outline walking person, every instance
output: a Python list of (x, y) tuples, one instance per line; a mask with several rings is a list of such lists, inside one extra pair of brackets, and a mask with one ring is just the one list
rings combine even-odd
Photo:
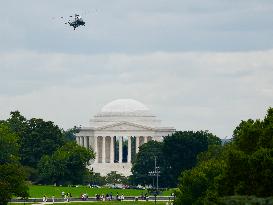
[(61, 193), (62, 198), (64, 198), (65, 194), (65, 192), (63, 190)]
[(47, 202), (47, 199), (45, 195), (44, 195), (42, 200), (43, 202)]

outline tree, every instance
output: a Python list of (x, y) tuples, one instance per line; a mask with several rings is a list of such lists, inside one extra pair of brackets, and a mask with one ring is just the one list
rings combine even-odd
[(163, 175), (168, 176), (168, 180), (169, 186), (173, 187), (177, 185), (177, 180), (181, 172), (190, 169), (196, 165), (197, 161), (197, 155), (202, 152), (208, 150), (208, 146), (211, 144), (220, 144), (221, 142), (219, 138), (210, 133), (206, 131), (199, 131), (195, 132), (191, 131), (177, 131), (173, 135), (165, 137), (163, 143), (163, 147), (162, 151), (163, 151), (165, 157), (165, 161), (164, 165), (165, 167)]
[(76, 144), (76, 142), (67, 142), (67, 143), (54, 152), (52, 156), (44, 155), (41, 159), (38, 165), (38, 169), (43, 183), (50, 184), (54, 183), (61, 184), (81, 184), (83, 181), (87, 173), (87, 169), (86, 167), (91, 159), (94, 159), (95, 156), (92, 150), (87, 150), (87, 149)]
[(224, 160), (224, 154), (223, 154), (225, 150), (224, 148), (226, 148), (226, 150), (229, 145), (227, 144), (224, 146), (216, 144), (213, 144), (208, 146), (208, 150), (204, 152), (202, 152), (197, 155), (197, 159), (198, 163), (205, 162), (203, 161), (208, 161), (214, 159), (218, 159), (220, 158)]
[(221, 196), (242, 195), (255, 195), (259, 197), (265, 197), (272, 196), (273, 192), (271, 187), (273, 186), (273, 174), (272, 176), (273, 168), (273, 149), (262, 148), (257, 150), (257, 151), (250, 155), (243, 152), (239, 150), (233, 149), (229, 150), (226, 160), (227, 167), (223, 172), (222, 176), (219, 182), (219, 192)]
[(21, 150), (22, 164), (27, 165), (35, 168), (43, 155), (50, 155), (56, 150), (64, 144), (64, 141), (62, 133), (59, 127), (50, 121), (45, 121), (41, 119), (32, 118), (28, 122), (28, 129), (27, 136), (21, 137)]
[(7, 121), (12, 130), (16, 133), (19, 138), (20, 149), (19, 154), (21, 159), (21, 163), (26, 166), (30, 166), (31, 167), (36, 168), (38, 163), (43, 155), (49, 154), (50, 155), (57, 149), (64, 144), (64, 138), (61, 129), (51, 121), (45, 121), (41, 119), (31, 118), (33, 119), (28, 120), (23, 116), (21, 115), (19, 111), (14, 111), (16, 112), (11, 112), (11, 117)]
[(18, 153), (19, 149), (18, 138), (16, 134), (11, 131), (10, 127), (8, 127), (7, 123), (0, 123), (0, 164), (11, 163), (17, 162), (19, 160)]
[[(227, 196), (240, 195), (244, 195), (248, 196), (253, 195), (260, 197), (267, 197), (273, 195), (272, 187), (273, 187), (273, 129), (273, 109), (269, 108), (266, 117), (262, 120), (254, 120), (250, 119), (246, 121), (242, 121), (234, 130), (233, 139), (230, 143), (226, 144), (222, 147), (218, 145), (209, 145), (209, 150), (198, 155), (198, 161), (197, 166), (187, 171), (182, 172), (180, 180), (176, 203), (179, 204), (230, 204), (233, 198)], [(247, 199), (244, 199), (246, 204)], [(235, 204), (236, 199), (233, 203)]]
[(132, 183), (137, 185), (138, 184), (146, 185), (151, 184), (152, 184), (153, 180), (151, 176), (148, 175), (148, 172), (154, 170), (154, 165), (155, 157), (157, 158), (158, 164), (162, 169), (163, 161), (163, 155), (162, 150), (163, 144), (162, 142), (152, 141), (148, 141), (150, 142), (144, 144), (140, 146), (138, 154), (136, 156), (135, 160), (133, 161), (132, 172), (133, 176), (131, 178)]
[(215, 188), (214, 186), (216, 178), (220, 175), (225, 167), (225, 165), (222, 161), (218, 160), (207, 160), (209, 161), (204, 161), (199, 164), (195, 167), (189, 170), (183, 172), (179, 181), (179, 187), (178, 185), (179, 190), (176, 194), (176, 199), (175, 204), (191, 205), (203, 205), (206, 200), (213, 202), (215, 196), (217, 196), (217, 192), (215, 192)]
[(5, 205), (11, 199), (13, 195), (23, 197), (23, 198), (28, 197), (28, 189), (27, 185), (25, 181), (25, 172), (21, 165), (17, 163), (8, 163), (0, 165), (0, 205)]
[(18, 153), (19, 147), (18, 142), (18, 138), (12, 131), (5, 122), (1, 122), (0, 125), (0, 205), (6, 205), (8, 201), (13, 195), (23, 197), (28, 197), (28, 188), (25, 182), (25, 171), (19, 163), (19, 158)]
[(250, 119), (246, 121), (242, 121), (236, 128), (233, 133), (233, 139), (237, 148), (238, 149), (246, 153), (251, 153), (258, 149), (259, 147), (258, 142), (259, 144), (259, 137), (261, 134), (263, 128), (260, 120), (255, 121), (251, 119)]
[(92, 185), (97, 185), (102, 186), (100, 185), (105, 185), (106, 183), (105, 179), (106, 177), (100, 175), (100, 173), (95, 173), (92, 171), (88, 170), (86, 177), (85, 182)]
[[(18, 141), (20, 145), (19, 150), (20, 160), (27, 171), (28, 179), (35, 183), (42, 181), (49, 183), (55, 180), (60, 180), (60, 183), (63, 183), (62, 180), (67, 181), (69, 180), (65, 178), (61, 178), (62, 175), (67, 176), (64, 170), (68, 165), (70, 171), (75, 168), (71, 167), (77, 163), (72, 161), (76, 155), (72, 156), (70, 150), (67, 150), (67, 154), (63, 149), (67, 147), (69, 143), (74, 150), (76, 148), (68, 142), (75, 142), (75, 134), (80, 130), (76, 127), (65, 131), (61, 129), (51, 121), (45, 121), (42, 119), (33, 118), (29, 120), (22, 116), (18, 110), (14, 112), (11, 112), (10, 117), (6, 122), (20, 139)], [(78, 181), (72, 177), (78, 177), (79, 181), (82, 181), (82, 176), (77, 176), (82, 173), (80, 171), (79, 174), (74, 174), (70, 178), (73, 182)], [(82, 150), (78, 150), (79, 152), (78, 156), (85, 157), (87, 158)], [(79, 159), (80, 170), (83, 170), (81, 163), (83, 159)], [(62, 160), (67, 160), (65, 166), (62, 162)], [(40, 163), (39, 172), (37, 169), (38, 163)], [(93, 153), (90, 150), (91, 158), (93, 157)], [(41, 164), (47, 165), (41, 168)], [(62, 151), (57, 154), (57, 150)], [(53, 162), (54, 160), (61, 163)]]
[(14, 112), (10, 112), (10, 118), (5, 121), (9, 124), (9, 126), (12, 130), (14, 132), (18, 135), (19, 138), (25, 135), (27, 131), (27, 119), (23, 116), (21, 115), (19, 111), (12, 111)]
[(182, 172), (179, 181), (178, 190), (176, 194), (176, 204), (193, 204), (197, 205), (208, 204), (218, 204), (218, 191), (217, 189), (218, 179), (221, 175), (226, 167), (225, 158), (226, 153), (226, 149), (230, 149), (228, 143), (224, 146), (217, 144), (213, 144), (209, 146), (207, 151), (199, 153), (197, 157), (198, 161), (196, 166), (189, 170)]
[(252, 194), (253, 192), (257, 196), (263, 197), (272, 196), (273, 194), (272, 185), (273, 187), (273, 174), (272, 176), (273, 168), (273, 149), (263, 148), (261, 148), (250, 156), (249, 161), (248, 160), (251, 175), (250, 176), (251, 186), (249, 186), (250, 190), (248, 191)]
[(111, 184), (126, 184), (128, 183), (128, 179), (124, 176), (123, 175), (116, 172), (116, 171), (112, 171), (106, 175), (105, 179), (106, 183)]
[(226, 196), (238, 194), (243, 195), (254, 195), (262, 197), (273, 196), (273, 176), (272, 178), (273, 167), (273, 108), (269, 108), (264, 120), (255, 120), (250, 119), (246, 121), (241, 122), (234, 132), (234, 137), (232, 149), (229, 149), (226, 159), (227, 168), (223, 172), (219, 185), (219, 192), (221, 196)]
[(75, 141), (76, 139), (76, 133), (79, 133), (80, 129), (78, 127), (74, 126), (74, 127), (67, 130), (66, 131), (62, 131), (64, 138), (65, 141)]

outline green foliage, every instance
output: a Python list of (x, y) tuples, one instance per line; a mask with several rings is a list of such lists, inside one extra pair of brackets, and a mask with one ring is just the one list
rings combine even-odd
[(197, 161), (199, 162), (208, 161), (214, 159), (219, 159), (221, 156), (223, 159), (223, 146), (215, 144), (211, 145), (209, 145), (208, 150), (197, 155)]
[(261, 148), (250, 156), (248, 161), (250, 169), (248, 173), (250, 173), (250, 179), (252, 182), (251, 186), (248, 187), (250, 188), (249, 192), (255, 193), (256, 196), (273, 196), (273, 188), (272, 190), (273, 182), (273, 149)]
[(234, 142), (226, 157), (227, 169), (223, 171), (223, 175), (219, 183), (219, 192), (222, 196), (239, 194), (242, 195), (255, 195), (261, 197), (265, 197), (273, 195), (273, 154), (273, 108), (270, 108), (264, 120), (252, 120), (242, 121), (238, 127), (234, 130)]
[(100, 175), (100, 173), (95, 173), (90, 171), (86, 174), (85, 178), (85, 182), (86, 184), (97, 185), (101, 186), (106, 184), (105, 177)]
[(162, 151), (163, 151), (165, 158), (165, 167), (163, 175), (169, 176), (167, 182), (168, 182), (168, 186), (172, 187), (177, 185), (177, 180), (181, 172), (185, 170), (190, 169), (196, 165), (197, 161), (197, 155), (202, 152), (208, 149), (209, 144), (220, 144), (220, 139), (210, 133), (206, 131), (199, 131), (195, 132), (191, 131), (179, 131), (170, 136), (164, 138), (163, 147)]
[(273, 204), (273, 197), (264, 198), (260, 198), (253, 196), (232, 196), (228, 197), (223, 197), (219, 199), (218, 204), (221, 205), (231, 205), (229, 204), (236, 205), (269, 205)]
[(262, 131), (263, 130), (261, 121), (259, 120), (255, 121), (251, 119), (250, 119), (246, 121), (242, 121), (238, 127), (234, 130), (234, 139), (233, 137), (236, 147), (237, 145), (238, 150), (240, 150), (246, 153), (251, 153), (258, 149), (259, 147), (259, 137)]
[(0, 126), (0, 164), (17, 162), (19, 160), (18, 153), (19, 147), (18, 142), (18, 138), (15, 133), (13, 133), (9, 126), (5, 123), (1, 123)]
[(161, 169), (164, 162), (162, 148), (164, 143), (155, 141), (148, 141), (150, 142), (144, 144), (140, 146), (139, 151), (133, 163), (132, 171), (133, 175), (131, 178), (131, 182), (136, 185), (140, 184), (145, 185), (154, 183), (153, 182), (152, 176), (148, 176), (148, 172), (154, 170), (155, 168), (155, 157), (157, 158), (157, 162)]
[(43, 155), (50, 155), (61, 146), (64, 144), (64, 140), (62, 132), (59, 127), (50, 121), (46, 121), (39, 119), (33, 118), (29, 120), (22, 116), (19, 111), (14, 111), (16, 112), (11, 112), (11, 117), (6, 121), (12, 129), (19, 137), (20, 147), (20, 151), (21, 163), (24, 165), (36, 168), (38, 163)]
[[(207, 204), (204, 202), (208, 202), (207, 205), (214, 201), (217, 201), (217, 194), (215, 185), (217, 182), (218, 178), (226, 167), (225, 163), (222, 159), (223, 148), (219, 145), (217, 145), (217, 152), (212, 152), (215, 150), (215, 146), (206, 152), (211, 158), (209, 160), (206, 156), (203, 161), (199, 161), (198, 166), (186, 171), (182, 172), (181, 176), (179, 180), (179, 187), (178, 185), (179, 190), (176, 194), (177, 196), (176, 200), (176, 204), (190, 205), (192, 204), (196, 205)], [(202, 153), (202, 157), (206, 154)]]
[(207, 138), (208, 143), (209, 147), (211, 145), (220, 145), (222, 144), (222, 140), (216, 136), (211, 133), (210, 133), (207, 131), (203, 132), (205, 131), (199, 131), (204, 134), (205, 134), (205, 135)]
[(37, 165), (43, 156), (48, 155), (50, 156), (67, 141), (73, 141), (76, 133), (78, 132), (78, 128), (75, 127), (66, 131), (61, 130), (57, 125), (50, 121), (44, 121), (43, 119), (39, 119), (33, 118), (29, 120), (22, 116), (19, 111), (15, 111), (10, 114), (10, 118), (6, 120), (6, 122), (12, 130), (18, 137), (18, 141), (20, 145), (19, 150), (20, 162), (25, 166), (27, 173), (28, 179), (34, 183), (38, 183), (40, 179), (39, 174), (37, 169)]
[(24, 166), (24, 168), (26, 172), (27, 180), (34, 184), (37, 184), (39, 181), (39, 174), (37, 169), (32, 167), (26, 166)]
[(0, 167), (0, 205), (5, 204), (7, 203), (10, 198), (11, 200), (12, 195), (23, 197), (23, 198), (28, 197), (28, 188), (25, 182), (25, 172), (21, 165), (13, 163), (7, 163), (5, 164), (1, 164)]
[(37, 119), (33, 118), (28, 121), (28, 131), (27, 136), (21, 138), (21, 148), (22, 164), (24, 165), (28, 165), (34, 167), (36, 167), (42, 156), (45, 155), (53, 153), (56, 150), (62, 145), (63, 145), (64, 141), (61, 130), (60, 130), (58, 126), (54, 125), (51, 121), (46, 122), (41, 119)]
[[(24, 165), (29, 180), (35, 183), (51, 183), (55, 182), (60, 183), (78, 183), (82, 182), (86, 172), (86, 165), (89, 160), (94, 157), (94, 153), (91, 151), (76, 145), (75, 140), (75, 134), (80, 130), (76, 127), (65, 131), (61, 129), (51, 121), (45, 121), (42, 119), (33, 118), (29, 120), (22, 116), (18, 110), (10, 113), (10, 118), (2, 122), (2, 124), (7, 124), (16, 136), (20, 146), (16, 147), (19, 149), (20, 162)], [(6, 154), (7, 154), (12, 153), (7, 144)], [(11, 142), (15, 137), (8, 137)], [(4, 152), (2, 152), (3, 156)]]
[(74, 126), (74, 127), (69, 129), (65, 131), (63, 131), (64, 140), (67, 141), (75, 141), (76, 139), (76, 133), (80, 133), (78, 132), (80, 131), (78, 127)]
[(5, 121), (9, 124), (10, 127), (13, 131), (14, 132), (19, 136), (20, 136), (24, 135), (27, 131), (27, 121), (25, 117), (21, 115), (19, 111), (15, 111), (10, 113), (11, 117)]
[(239, 126), (235, 129), (234, 134), (234, 140), (235, 144), (238, 148), (240, 150), (248, 154), (250, 154), (256, 151), (261, 148), (273, 148), (273, 108), (269, 108), (264, 120), (255, 120), (250, 119), (246, 121), (242, 121)]
[(267, 197), (273, 195), (273, 134), (273, 109), (270, 108), (264, 120), (252, 120), (242, 121), (238, 127), (234, 130), (234, 139), (223, 147), (216, 145), (210, 145), (208, 151), (199, 154), (197, 166), (190, 170), (182, 173), (180, 180), (179, 191), (177, 194), (177, 204), (203, 204), (207, 205), (226, 204), (266, 204), (266, 200), (254, 198), (253, 196), (251, 200), (248, 199), (252, 197), (225, 197), (235, 195), (244, 195), (248, 196), (255, 195), (259, 197)]
[(230, 150), (228, 154), (227, 161), (227, 168), (224, 172), (222, 178), (220, 182), (219, 191), (221, 195), (233, 195), (237, 194), (242, 195), (254, 195), (262, 197), (271, 196), (273, 195), (272, 187), (273, 185), (273, 174), (272, 176), (273, 168), (273, 149), (261, 148), (252, 154), (248, 155), (241, 151), (237, 150)]
[(106, 175), (105, 179), (106, 183), (111, 184), (128, 184), (128, 179), (124, 176), (123, 175), (116, 172), (116, 171), (112, 171)]
[(1, 121), (0, 126), (0, 205), (5, 205), (12, 196), (13, 195), (23, 197), (28, 197), (28, 189), (25, 182), (25, 171), (19, 163), (19, 159), (18, 152), (19, 148), (17, 136), (11, 130), (7, 123)]
[(54, 152), (52, 156), (44, 155), (41, 159), (38, 165), (38, 169), (43, 182), (49, 184), (55, 183), (60, 184), (80, 184), (82, 183), (87, 172), (86, 166), (91, 159), (94, 159), (94, 154), (92, 150), (88, 150), (78, 145), (74, 142), (67, 142), (67, 143)]
[(161, 187), (173, 187), (177, 185), (177, 180), (181, 172), (189, 169), (195, 166), (197, 162), (197, 155), (202, 152), (207, 150), (209, 146), (221, 146), (221, 140), (212, 134), (206, 131), (199, 131), (195, 132), (191, 131), (184, 131), (186, 132), (179, 131), (170, 136), (165, 137), (163, 142), (151, 141), (141, 146), (135, 160), (133, 162), (132, 173), (134, 174), (130, 177), (130, 181), (134, 184), (140, 184), (144, 185), (153, 184), (153, 178), (147, 174), (154, 169), (155, 156), (157, 159), (157, 166), (159, 166), (161, 172), (160, 176), (159, 185)]

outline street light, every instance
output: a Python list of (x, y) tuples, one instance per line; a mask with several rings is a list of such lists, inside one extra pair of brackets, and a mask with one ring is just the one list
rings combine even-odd
[(160, 174), (159, 176), (160, 172), (160, 169), (158, 165), (157, 167), (157, 159), (155, 155), (155, 164), (154, 171), (150, 171), (148, 172), (149, 176), (156, 177), (156, 190), (154, 194), (155, 196), (155, 205), (156, 203), (156, 199), (158, 192), (159, 194), (158, 187), (158, 181)]

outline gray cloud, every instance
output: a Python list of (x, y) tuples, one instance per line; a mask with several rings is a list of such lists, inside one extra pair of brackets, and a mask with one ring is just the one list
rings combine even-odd
[[(27, 0), (23, 1), (9, 0), (1, 3), (0, 52), (0, 119), (7, 118), (10, 111), (18, 109), (28, 117), (41, 117), (55, 122), (66, 129), (78, 124), (87, 125), (88, 121), (105, 103), (118, 98), (133, 98), (144, 103), (163, 120), (164, 125), (172, 125), (179, 129), (208, 129), (221, 137), (230, 136), (234, 128), (242, 119), (253, 118), (261, 118), (273, 101), (273, 26), (273, 5), (271, 1), (245, 0), (232, 1), (228, 0), (182, 0), (148, 0), (131, 1), (125, 0), (107, 1), (103, 0), (55, 1), (41, 1)], [(57, 17), (70, 15), (76, 12), (82, 14), (87, 22), (87, 26), (74, 31)]]
[(1, 73), (0, 80), (0, 118), (6, 118), (11, 110), (18, 109), (28, 116), (39, 116), (53, 121), (65, 128), (80, 124), (87, 125), (89, 119), (106, 103), (117, 98), (133, 98), (141, 101), (150, 107), (163, 121), (165, 125), (172, 125), (179, 129), (207, 129), (222, 137), (232, 134), (233, 129), (242, 119), (262, 117), (268, 107), (272, 104), (273, 94), (273, 49), (268, 51), (234, 52), (159, 52), (140, 54), (122, 54), (118, 53), (106, 54), (89, 54), (43, 53), (25, 51), (0, 54)]
[[(45, 52), (86, 53), (112, 53), (121, 52), (140, 53), (145, 52), (168, 51), (174, 52), (183, 51), (235, 51), (272, 49), (273, 43), (273, 26), (273, 4), (269, 1), (247, 1), (242, 0), (234, 1), (220, 1), (214, 0), (196, 1), (188, 0), (182, 1), (178, 0), (168, 1), (164, 0), (136, 1), (117, 0), (112, 2), (108, 1), (88, 1), (84, 0), (69, 2), (63, 0), (40, 2), (32, 0), (20, 1), (11, 0), (3, 3), (0, 9), (2, 16), (0, 31), (1, 35), (0, 43), (2, 51), (11, 50), (32, 50)], [(87, 21), (87, 27), (79, 29), (74, 32), (60, 21), (51, 17), (68, 16), (75, 12), (82, 13), (91, 12), (84, 16)]]

